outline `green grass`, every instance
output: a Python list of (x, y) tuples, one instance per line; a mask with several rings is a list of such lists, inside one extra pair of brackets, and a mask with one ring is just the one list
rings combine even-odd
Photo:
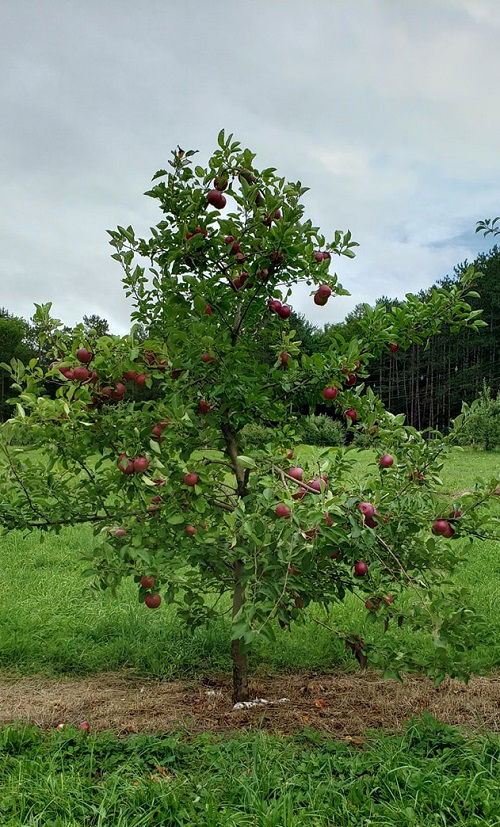
[(202, 825), (206, 827), (325, 827), (359, 825), (433, 827), (452, 825), (483, 827), (500, 824), (500, 741), (492, 735), (467, 739), (456, 730), (427, 717), (410, 723), (401, 737), (376, 735), (361, 748), (310, 733), (281, 739), (258, 732), (228, 739), (206, 735), (190, 739), (179, 736), (135, 736), (121, 741), (109, 733), (89, 737), (70, 729), (45, 733), (33, 727), (11, 726), (0, 729), (0, 823), (5, 827), (142, 827), (146, 825)]
[[(136, 586), (128, 580), (120, 589), (117, 598), (105, 592), (96, 601), (84, 589), (81, 554), (89, 549), (93, 540), (91, 532), (87, 527), (66, 528), (58, 537), (34, 532), (26, 538), (14, 531), (0, 540), (1, 565), (0, 572), (0, 668), (28, 673), (86, 673), (128, 667), (154, 676), (175, 677), (229, 670), (228, 625), (222, 621), (188, 635), (172, 611), (166, 605), (156, 612), (150, 612), (137, 602)], [(293, 627), (291, 634), (279, 631), (276, 643), (261, 641), (256, 648), (254, 663), (267, 670), (306, 669), (330, 669), (339, 665), (355, 667), (355, 663), (337, 638), (312, 620), (318, 609), (309, 609), (307, 624)], [(477, 541), (469, 550), (467, 563), (457, 572), (456, 580), (470, 589), (473, 601), (496, 633), (496, 640), (468, 653), (468, 664), (475, 673), (486, 671), (500, 664), (500, 590), (498, 543)], [(446, 490), (451, 493), (470, 485), (477, 476), (492, 476), (499, 464), (499, 455), (468, 451), (454, 453), (443, 474)], [(369, 640), (379, 630), (367, 621), (365, 609), (359, 600), (349, 596), (344, 605), (334, 608), (330, 619), (333, 625), (360, 633)], [(403, 629), (397, 633), (407, 645), (422, 647), (426, 642)], [(371, 456), (368, 452), (360, 452), (359, 473), (366, 472)]]

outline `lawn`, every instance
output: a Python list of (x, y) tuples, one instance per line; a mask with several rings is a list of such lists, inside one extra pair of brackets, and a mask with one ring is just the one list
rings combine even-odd
[[(129, 581), (122, 585), (116, 598), (105, 592), (96, 600), (86, 591), (81, 554), (89, 549), (93, 540), (91, 531), (86, 527), (67, 528), (58, 536), (34, 532), (26, 538), (16, 531), (1, 539), (2, 565), (0, 572), (0, 668), (28, 673), (85, 673), (129, 667), (138, 672), (160, 677), (181, 677), (229, 669), (227, 622), (222, 621), (187, 635), (172, 610), (166, 605), (156, 612), (149, 611), (137, 602), (135, 585)], [(356, 663), (345, 649), (342, 642), (314, 621), (325, 617), (316, 608), (310, 608), (306, 625), (297, 625), (291, 633), (279, 632), (275, 643), (262, 641), (256, 649), (255, 661), (267, 670), (356, 668)], [(468, 663), (474, 672), (484, 672), (500, 664), (500, 590), (498, 544), (478, 541), (469, 549), (467, 563), (456, 573), (456, 581), (470, 588), (473, 602), (496, 631), (496, 641), (468, 653)], [(443, 476), (446, 491), (451, 494), (471, 484), (478, 475), (491, 476), (498, 471), (500, 454), (475, 453), (468, 451), (455, 451), (447, 463)], [(327, 619), (330, 625), (364, 635), (367, 640), (380, 632), (369, 621), (362, 601), (350, 596), (343, 606), (336, 607)], [(424, 647), (426, 642), (402, 629), (396, 633), (407, 644)], [(360, 452), (356, 473), (367, 473), (372, 458), (369, 452)]]
[(256, 732), (229, 739), (218, 736), (134, 736), (121, 741), (109, 733), (87, 736), (70, 728), (46, 734), (36, 728), (8, 726), (0, 730), (0, 820), (3, 827), (35, 826), (40, 827), (129, 827), (199, 825), (203, 827), (320, 827), (374, 825), (426, 827), (499, 825), (500, 740), (491, 735), (466, 739), (456, 730), (426, 717), (409, 724), (402, 736), (369, 735), (355, 746), (310, 732), (295, 737), (279, 738)]

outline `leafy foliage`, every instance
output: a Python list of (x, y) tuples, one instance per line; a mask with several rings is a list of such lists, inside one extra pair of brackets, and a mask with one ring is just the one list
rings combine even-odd
[[(0, 520), (6, 528), (54, 528), (86, 521), (95, 525), (96, 544), (87, 572), (97, 588), (115, 588), (127, 574), (137, 582), (138, 600), (155, 609), (163, 596), (192, 627), (219, 615), (219, 603), (207, 604), (206, 593), (232, 594), (232, 649), (235, 668), (235, 697), (246, 697), (246, 651), (256, 638), (304, 619), (303, 609), (313, 601), (327, 606), (353, 593), (380, 601), (392, 594), (379, 618), (382, 627), (398, 620), (398, 593), (409, 585), (418, 595), (418, 605), (407, 620), (431, 631), (437, 646), (429, 670), (438, 680), (446, 673), (463, 675), (464, 666), (448, 646), (459, 616), (468, 620), (461, 633), (466, 647), (485, 631), (472, 618), (461, 595), (447, 593), (447, 576), (461, 559), (462, 545), (457, 539), (472, 536), (485, 522), (480, 507), (497, 485), (490, 480), (462, 498), (457, 517), (455, 503), (444, 509), (435, 500), (443, 457), (465, 422), (462, 415), (447, 439), (428, 442), (400, 416), (389, 414), (365, 382), (371, 361), (395, 341), (403, 348), (426, 341), (447, 324), (454, 330), (478, 330), (483, 323), (468, 301), (479, 275), (471, 265), (451, 284), (431, 290), (424, 301), (410, 294), (399, 305), (366, 310), (352, 339), (335, 330), (324, 352), (303, 353), (287, 303), (292, 286), (305, 281), (321, 304), (345, 291), (330, 267), (332, 256), (353, 258), (355, 245), (349, 232), (335, 231), (329, 242), (304, 214), (302, 183), (289, 183), (272, 169), (256, 170), (252, 153), (222, 131), (207, 167), (193, 166), (193, 151), (174, 150), (169, 169), (156, 172), (148, 196), (158, 201), (162, 217), (148, 238), (137, 238), (131, 226), (110, 231), (114, 259), (123, 267), (125, 292), (134, 302), (132, 331), (125, 336), (102, 335), (90, 343), (84, 325), (68, 331), (50, 317), (50, 305), (37, 307), (35, 318), (41, 343), (54, 361), (50, 366), (13, 359), (8, 366), (17, 395), (15, 422), (32, 433), (36, 449), (27, 454), (11, 443), (11, 423), (3, 427), (4, 468), (0, 470)], [(352, 484), (350, 447), (333, 455), (324, 449), (299, 472), (288, 473), (298, 426), (291, 405), (298, 390), (311, 406), (323, 399), (345, 422), (348, 433), (367, 432), (377, 453), (395, 456), (390, 468), (381, 468), (376, 479)], [(273, 425), (273, 439), (244, 454), (240, 432), (250, 425)], [(364, 642), (346, 637), (360, 663), (366, 662)], [(446, 521), (448, 540), (429, 531), (437, 516)], [(394, 657), (381, 646), (378, 664)], [(360, 503), (370, 504), (370, 515), (360, 511)]]

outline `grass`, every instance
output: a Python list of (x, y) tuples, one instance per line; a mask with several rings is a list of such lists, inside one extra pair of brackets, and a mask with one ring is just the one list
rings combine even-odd
[[(117, 598), (106, 592), (97, 600), (85, 591), (81, 554), (89, 549), (93, 540), (91, 531), (86, 527), (67, 528), (57, 536), (34, 532), (25, 537), (15, 531), (0, 540), (2, 563), (0, 574), (0, 668), (27, 673), (86, 673), (129, 667), (141, 673), (165, 677), (176, 677), (229, 670), (228, 625), (222, 621), (188, 635), (168, 606), (151, 613), (138, 603), (136, 588), (129, 580), (120, 587)], [(261, 641), (256, 649), (256, 661), (267, 670), (322, 669), (356, 664), (338, 639), (312, 620), (319, 610), (310, 608), (307, 623), (294, 628), (292, 634), (279, 632), (276, 643)], [(500, 600), (498, 543), (477, 541), (469, 550), (467, 563), (456, 573), (456, 582), (468, 586), (474, 602), (494, 630), (500, 630)], [(491, 476), (498, 467), (499, 455), (457, 451), (445, 467), (444, 482), (450, 493), (470, 485), (476, 476)], [(379, 630), (368, 622), (364, 606), (350, 596), (343, 605), (333, 609), (330, 620), (334, 625), (362, 634), (369, 640)], [(474, 672), (484, 672), (500, 664), (500, 637), (497, 633), (495, 645), (489, 643), (467, 654), (468, 664)], [(424, 646), (424, 641), (403, 629), (397, 633), (407, 645)], [(369, 452), (361, 452), (359, 464), (360, 472), (368, 470)]]
[(407, 827), (500, 825), (500, 741), (491, 735), (467, 739), (456, 730), (426, 717), (410, 723), (402, 736), (375, 736), (359, 748), (344, 742), (328, 740), (312, 732), (289, 738), (272, 737), (259, 732), (228, 739), (206, 735), (190, 739), (180, 736), (134, 736), (121, 741), (110, 733), (86, 736), (70, 728), (46, 733), (33, 727), (11, 726), (0, 729), (0, 821), (3, 827), (82, 827), (144, 827), (148, 825), (202, 825), (206, 827), (321, 827), (370, 825)]

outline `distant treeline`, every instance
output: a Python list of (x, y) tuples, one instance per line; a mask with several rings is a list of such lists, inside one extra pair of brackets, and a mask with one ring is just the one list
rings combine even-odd
[[(500, 247), (494, 246), (489, 253), (478, 256), (474, 265), (484, 274), (477, 286), (481, 298), (470, 300), (475, 309), (483, 308), (483, 319), (489, 325), (476, 332), (468, 331), (456, 335), (450, 330), (445, 330), (421, 346), (415, 345), (406, 351), (401, 350), (393, 355), (389, 352), (370, 364), (370, 376), (367, 382), (382, 399), (387, 408), (394, 413), (405, 412), (408, 422), (419, 429), (434, 428), (445, 430), (450, 420), (460, 412), (462, 401), (470, 402), (479, 396), (485, 381), (495, 395), (500, 387)], [(36, 327), (0, 308), (0, 361), (7, 362), (14, 356), (24, 361), (35, 356), (44, 362), (46, 355), (40, 350)], [(296, 338), (302, 341), (301, 349), (308, 354), (324, 350), (340, 331), (345, 339), (356, 338), (360, 319), (365, 311), (363, 305), (358, 305), (341, 324), (327, 326), (321, 331), (300, 315), (294, 315), (292, 327), (297, 331)], [(84, 317), (84, 325), (91, 338), (108, 332), (108, 321), (96, 316)], [(9, 392), (6, 374), (0, 367), (0, 419), (7, 418), (12, 408), (6, 404)], [(447, 276), (439, 282), (440, 286), (450, 285), (467, 266), (465, 262), (454, 268), (453, 275)], [(399, 301), (383, 297), (377, 303), (393, 305)], [(419, 297), (425, 300), (428, 291), (421, 291)]]

